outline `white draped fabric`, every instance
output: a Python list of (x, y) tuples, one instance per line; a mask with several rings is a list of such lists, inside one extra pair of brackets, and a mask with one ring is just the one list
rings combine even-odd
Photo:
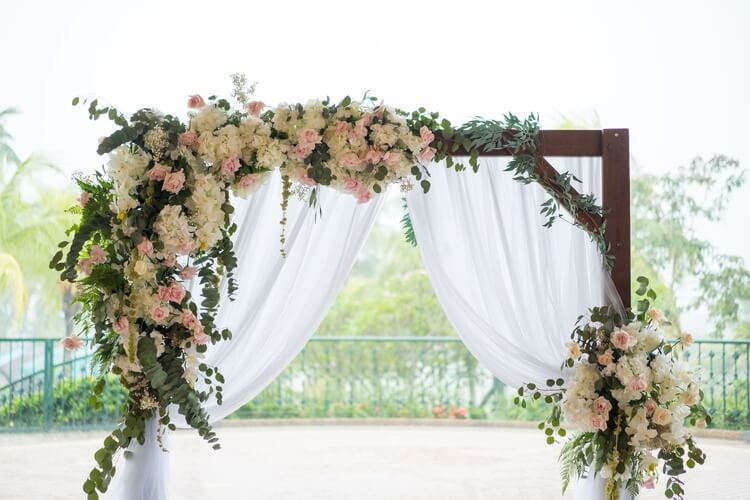
[[(451, 171), (435, 164), (431, 170), (432, 187), (428, 195), (415, 188), (408, 196), (410, 213), (428, 275), (446, 315), (471, 352), (498, 378), (513, 386), (557, 376), (567, 340), (577, 316), (603, 300), (605, 286), (612, 286), (601, 267), (600, 254), (584, 232), (559, 220), (551, 230), (543, 228), (538, 206), (546, 197), (539, 186), (515, 183), (501, 160), (483, 159), (478, 173)], [(208, 409), (212, 422), (223, 418), (253, 398), (289, 364), (316, 330), (346, 278), (379, 210), (383, 197), (359, 206), (354, 198), (325, 188), (321, 190), (322, 221), (316, 224), (316, 210), (297, 200), (290, 202), (286, 260), (279, 255), (280, 188), (277, 176), (247, 202), (239, 203), (237, 217), (239, 227), (235, 247), (239, 263), (237, 274), (240, 288), (235, 302), (222, 301), (217, 325), (232, 329), (233, 339), (210, 348), (204, 362), (217, 366), (226, 378), (223, 406), (209, 402)], [(133, 457), (120, 462), (108, 500), (164, 500), (167, 496), (167, 457), (153, 441), (153, 427), (145, 446), (132, 445)], [(600, 184), (599, 160), (569, 160), (553, 162), (559, 168), (575, 172), (584, 182), (583, 191), (598, 194)]]
[[(592, 306), (603, 304), (605, 286), (611, 286), (611, 281), (602, 268), (600, 254), (585, 232), (559, 219), (549, 230), (541, 226), (545, 220), (539, 213), (539, 205), (549, 196), (537, 184), (526, 185), (513, 181), (510, 173), (505, 171), (506, 160), (482, 159), (477, 175), (433, 167), (429, 194), (414, 189), (408, 196), (409, 209), (424, 264), (439, 301), (449, 320), (467, 347), (484, 367), (505, 383), (515, 387), (527, 382), (543, 383), (547, 378), (559, 376), (561, 362), (564, 358), (565, 346), (577, 317)], [(599, 159), (551, 159), (559, 171), (571, 171), (582, 180), (581, 192), (600, 196), (601, 178)]]
[[(233, 334), (232, 340), (210, 347), (204, 362), (218, 367), (225, 377), (223, 405), (219, 406), (213, 399), (206, 406), (212, 422), (221, 419), (252, 399), (276, 377), (296, 356), (318, 327), (347, 277), (380, 209), (383, 199), (380, 195), (367, 204), (357, 204), (354, 197), (325, 188), (321, 190), (322, 221), (316, 223), (316, 209), (297, 199), (289, 200), (285, 258), (281, 257), (279, 243), (281, 208), (280, 180), (277, 174), (248, 201), (235, 200), (237, 211), (235, 218), (239, 228), (235, 238), (235, 250), (239, 262), (236, 275), (240, 288), (234, 302), (223, 299), (217, 321), (219, 328), (229, 327)], [(155, 442), (155, 424), (151, 423), (145, 446), (131, 445), (132, 456), (117, 463), (118, 470), (106, 498), (114, 500), (163, 500), (168, 498), (168, 453), (163, 453)], [(173, 410), (172, 417), (177, 425), (184, 426), (183, 418)]]

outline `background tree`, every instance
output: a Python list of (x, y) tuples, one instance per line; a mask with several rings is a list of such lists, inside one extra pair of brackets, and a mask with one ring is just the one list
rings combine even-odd
[[(4, 121), (16, 112), (12, 109), (0, 110), (0, 296), (10, 300), (0, 300), (0, 318), (4, 326), (0, 328), (0, 335), (21, 331), (53, 336), (62, 334), (61, 311), (63, 295), (71, 291), (60, 287), (56, 273), (48, 268), (48, 262), (58, 242), (63, 239), (65, 230), (73, 221), (73, 215), (65, 211), (76, 202), (72, 189), (67, 183), (60, 187), (49, 185), (50, 177), (58, 175), (60, 170), (34, 154), (21, 160), (11, 146), (12, 137), (8, 132)], [(26, 315), (28, 308), (33, 308), (36, 314)]]
[[(750, 298), (750, 272), (742, 258), (724, 254), (700, 234), (699, 228), (706, 223), (715, 223), (721, 220), (732, 193), (745, 183), (745, 174), (736, 160), (719, 154), (707, 160), (697, 156), (688, 165), (664, 174), (641, 173), (633, 176), (631, 183), (632, 242), (634, 258), (633, 273), (657, 277), (661, 290), (657, 290), (663, 305), (678, 330), (681, 326), (680, 315), (687, 308), (705, 307), (710, 319), (716, 323), (711, 335), (721, 338), (728, 328), (737, 326), (745, 312), (743, 308)], [(697, 287), (698, 292), (696, 298), (690, 298), (686, 292)], [(678, 301), (678, 293), (683, 300)]]

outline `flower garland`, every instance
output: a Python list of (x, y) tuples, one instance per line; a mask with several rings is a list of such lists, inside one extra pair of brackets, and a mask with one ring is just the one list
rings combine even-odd
[(685, 422), (704, 428), (712, 419), (700, 402), (703, 397), (697, 376), (679, 357), (678, 350), (689, 348), (693, 341), (691, 334), (683, 334), (676, 343), (665, 341), (660, 326), (669, 324), (661, 312), (650, 307), (650, 300), (657, 298), (646, 278), (640, 277), (638, 295), (645, 296), (638, 304), (637, 314), (628, 311), (624, 319), (609, 307), (593, 308), (589, 318), (581, 318), (571, 336), (567, 358), (562, 366), (573, 370), (567, 383), (561, 378), (547, 380), (545, 389), (529, 383), (520, 388), (514, 402), (525, 408), (529, 400), (543, 399), (551, 405), (550, 416), (537, 427), (545, 433), (548, 445), (556, 442), (555, 434), (560, 437), (566, 436), (564, 425), (579, 432), (562, 447), (560, 459), (564, 493), (572, 477), (587, 474), (598, 474), (607, 479), (606, 500), (617, 500), (620, 489), (625, 489), (636, 497), (641, 487), (655, 488), (659, 464), (667, 477), (665, 497), (683, 499), (684, 482), (679, 478), (686, 470), (704, 462), (705, 456), (685, 426)]
[[(220, 446), (202, 404), (213, 397), (221, 404), (224, 378), (218, 369), (201, 362), (208, 345), (232, 338), (229, 329), (218, 330), (215, 321), (223, 281), (230, 300), (237, 289), (233, 274), (237, 264), (230, 237), (235, 231), (230, 193), (247, 198), (268, 180), (273, 169), (280, 169), (283, 183), (281, 250), (284, 255), (286, 212), (289, 197), (297, 192), (316, 205), (321, 184), (348, 193), (364, 204), (391, 183), (407, 191), (415, 180), (426, 193), (430, 187), (427, 162), (445, 160), (448, 167), (463, 171), (464, 166), (451, 157), (460, 146), (470, 153), (469, 163), (476, 171), (479, 151), (494, 147), (511, 147), (517, 154), (510, 167), (528, 169), (536, 154), (527, 147), (538, 142), (538, 124), (534, 116), (523, 122), (508, 114), (505, 122), (476, 121), (457, 129), (436, 114), (421, 109), (409, 112), (388, 107), (369, 96), (358, 102), (347, 97), (337, 103), (326, 100), (268, 108), (263, 102), (250, 99), (254, 86), (247, 90), (245, 77), (235, 75), (234, 97), (242, 107), (235, 111), (225, 98), (191, 96), (187, 102), (191, 111), (188, 123), (151, 109), (142, 109), (128, 118), (112, 107), (99, 107), (96, 99), (87, 105), (91, 120), (105, 115), (120, 128), (100, 142), (97, 153), (110, 155), (106, 171), (75, 178), (82, 192), (76, 212), (81, 220), (68, 231), (72, 240), (61, 243), (49, 266), (61, 272), (61, 279), (76, 284), (81, 311), (76, 318), (84, 332), (93, 332), (94, 362), (101, 375), (90, 402), (97, 407), (106, 382), (103, 374), (115, 373), (129, 393), (122, 423), (104, 440), (104, 446), (95, 453), (96, 465), (82, 487), (90, 500), (105, 492), (115, 472), (116, 453), (127, 448), (133, 440), (144, 443), (146, 422), (157, 417), (161, 430), (175, 428), (167, 409), (172, 405), (199, 434), (217, 450)], [(186, 284), (196, 279), (203, 299), (199, 306)], [(564, 206), (571, 210), (590, 209), (573, 201)], [(70, 348), (81, 344), (76, 335), (65, 342)], [(483, 122), (497, 134), (479, 134)]]

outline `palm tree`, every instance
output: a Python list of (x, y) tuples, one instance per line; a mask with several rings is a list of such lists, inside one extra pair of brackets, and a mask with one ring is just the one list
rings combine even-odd
[(48, 263), (57, 243), (64, 238), (64, 231), (74, 220), (73, 215), (64, 210), (75, 203), (72, 188), (46, 187), (38, 181), (51, 173), (60, 173), (57, 168), (35, 155), (21, 160), (10, 145), (11, 136), (4, 125), (5, 119), (16, 112), (10, 108), (0, 111), (0, 296), (11, 296), (16, 323), (20, 324), (30, 304), (29, 298), (34, 297), (46, 319), (59, 319), (64, 291), (59, 287), (56, 273), (48, 268)]

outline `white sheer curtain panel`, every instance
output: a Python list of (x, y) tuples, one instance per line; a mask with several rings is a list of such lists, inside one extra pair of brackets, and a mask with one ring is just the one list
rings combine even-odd
[[(542, 227), (545, 220), (540, 214), (540, 205), (548, 196), (537, 184), (524, 185), (512, 179), (512, 175), (504, 170), (507, 160), (484, 157), (477, 173), (457, 172), (436, 166), (431, 169), (431, 189), (426, 195), (416, 188), (408, 195), (408, 206), (424, 264), (439, 301), (451, 323), (467, 347), (482, 364), (504, 383), (517, 387), (526, 382), (542, 383), (548, 378), (559, 376), (566, 343), (578, 316), (592, 306), (603, 304), (606, 286), (613, 290), (610, 279), (602, 267), (600, 254), (585, 232), (560, 219), (550, 228)], [(599, 159), (552, 159), (552, 163), (561, 171), (570, 171), (584, 182), (579, 191), (600, 196), (601, 176)]]
[[(319, 200), (322, 216), (306, 202), (296, 199), (289, 200), (285, 259), (280, 253), (281, 188), (279, 174), (275, 173), (272, 179), (247, 201), (235, 200), (236, 216), (239, 228), (235, 238), (235, 250), (239, 263), (236, 273), (239, 289), (234, 302), (223, 298), (216, 325), (231, 328), (233, 339), (210, 347), (203, 362), (218, 367), (225, 377), (223, 405), (219, 406), (213, 399), (205, 405), (213, 422), (220, 420), (253, 398), (275, 378), (296, 356), (318, 327), (345, 281), (381, 207), (383, 197), (379, 196), (366, 204), (358, 204), (354, 197), (325, 188), (321, 189)], [(168, 454), (161, 451), (154, 440), (154, 429), (150, 427), (145, 446), (131, 445), (131, 458), (121, 458), (107, 500), (164, 500), (169, 496), (165, 486), (169, 483)], [(184, 419), (173, 410), (171, 414), (177, 425), (184, 426)]]

